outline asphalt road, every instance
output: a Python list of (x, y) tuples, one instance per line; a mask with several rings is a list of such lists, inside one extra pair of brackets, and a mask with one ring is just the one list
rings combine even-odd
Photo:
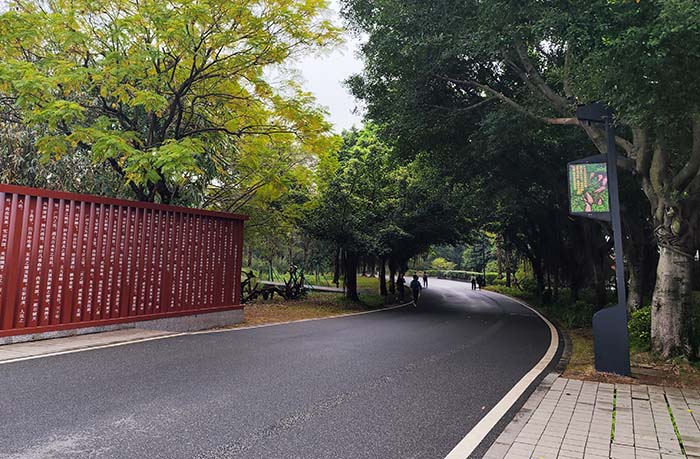
[(432, 280), (418, 306), (357, 316), (219, 333), (188, 336), (0, 365), (0, 458), (156, 458), (375, 459), (443, 458), (545, 353), (551, 339), (547, 326), (529, 310), (514, 302), (483, 292), (471, 292), (469, 284)]

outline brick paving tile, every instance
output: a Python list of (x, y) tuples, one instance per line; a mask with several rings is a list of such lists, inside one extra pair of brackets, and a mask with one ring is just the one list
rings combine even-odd
[(635, 452), (634, 447), (616, 444), (612, 444), (610, 453), (610, 457), (616, 459), (626, 459), (628, 458), (635, 459)]
[[(574, 381), (549, 375), (498, 438), (483, 459), (646, 459), (700, 459), (700, 391), (693, 389), (681, 389), (653, 386), (640, 386)], [(671, 412), (686, 451), (684, 455), (673, 426)], [(612, 426), (613, 410), (615, 414), (615, 427), (613, 432)]]
[[(491, 447), (483, 459), (682, 459), (700, 459), (700, 391), (693, 389), (680, 389), (654, 386), (582, 382), (549, 375)], [(685, 449), (684, 454), (673, 426), (672, 414)], [(613, 432), (613, 411), (615, 415), (615, 424)]]
[(489, 450), (485, 455), (483, 459), (502, 459), (507, 453), (510, 448), (511, 450), (512, 443), (503, 443), (495, 442)]
[(637, 459), (660, 459), (662, 455), (658, 452), (639, 448), (635, 448), (635, 452), (636, 456)]

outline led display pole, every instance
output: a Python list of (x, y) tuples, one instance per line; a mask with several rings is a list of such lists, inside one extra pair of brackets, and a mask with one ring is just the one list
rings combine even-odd
[[(627, 325), (626, 292), (623, 257), (622, 237), (617, 169), (617, 158), (615, 140), (615, 132), (611, 111), (601, 104), (593, 103), (579, 107), (576, 114), (580, 122), (604, 124), (607, 136), (607, 155), (601, 155), (583, 159), (569, 164), (570, 212), (574, 215), (611, 221), (613, 233), (616, 278), (617, 304), (596, 313), (593, 318), (595, 365), (597, 371), (626, 375), (630, 375), (629, 342)], [(605, 156), (606, 162), (602, 161)]]

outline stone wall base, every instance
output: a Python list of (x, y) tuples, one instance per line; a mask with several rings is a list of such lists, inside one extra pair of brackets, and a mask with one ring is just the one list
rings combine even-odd
[(45, 332), (4, 337), (0, 337), (0, 345), (42, 340), (56, 338), (134, 328), (180, 332), (188, 332), (233, 325), (243, 321), (243, 309), (230, 310), (156, 319), (109, 325), (88, 327), (66, 330)]

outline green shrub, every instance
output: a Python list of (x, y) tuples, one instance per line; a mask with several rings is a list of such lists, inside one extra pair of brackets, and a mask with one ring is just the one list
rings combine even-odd
[(553, 303), (546, 306), (541, 304), (535, 290), (521, 290), (515, 287), (509, 288), (503, 285), (496, 284), (487, 287), (488, 290), (521, 299), (533, 305), (537, 305), (550, 317), (554, 319), (561, 325), (566, 328), (590, 328), (592, 325), (592, 318), (597, 309), (594, 305), (584, 300), (579, 300), (574, 303), (569, 302), (569, 292), (565, 290), (558, 300)]
[[(472, 277), (483, 276), (483, 273), (479, 272), (458, 270), (429, 270), (425, 272), (430, 276), (448, 279), (464, 280), (466, 281), (471, 280)], [(498, 278), (498, 274), (494, 272), (486, 272), (486, 280), (487, 284), (492, 284)]]
[(527, 302), (533, 302), (536, 298), (535, 292), (531, 291), (520, 290), (516, 287), (507, 287), (504, 285), (491, 285), (487, 286), (487, 290), (495, 292), (516, 298), (522, 299)]
[(632, 312), (631, 316), (628, 322), (628, 327), (630, 343), (631, 347), (637, 350), (643, 351), (647, 351), (651, 349), (651, 306), (647, 306)]
[(446, 258), (438, 257), (431, 262), (431, 266), (436, 270), (452, 270), (455, 268), (456, 264), (445, 259)]
[(579, 300), (574, 303), (564, 301), (560, 301), (552, 305), (548, 309), (552, 316), (556, 318), (563, 327), (567, 328), (590, 328), (592, 325), (592, 318), (597, 309), (594, 305), (584, 300)]
[(533, 276), (531, 275), (527, 275), (524, 277), (518, 277), (518, 283), (523, 290), (533, 291), (537, 291), (537, 283)]
[(501, 278), (496, 277), (493, 281), (492, 284), (493, 285), (500, 286), (504, 286), (506, 285), (506, 281), (505, 277)]

